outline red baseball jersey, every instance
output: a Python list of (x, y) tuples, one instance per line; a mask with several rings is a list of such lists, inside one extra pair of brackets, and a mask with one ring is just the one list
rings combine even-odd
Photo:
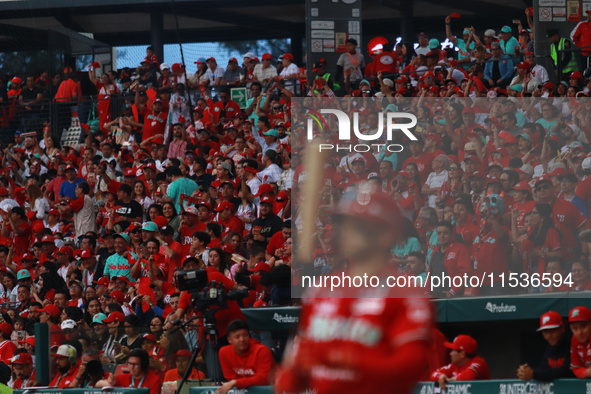
[(586, 369), (591, 367), (591, 344), (589, 340), (584, 343), (579, 342), (575, 337), (572, 337), (571, 342), (571, 369), (577, 378), (586, 378)]
[(437, 381), (442, 374), (445, 374), (448, 378), (455, 377), (457, 381), (476, 380), (486, 380), (490, 379), (490, 375), (488, 366), (485, 360), (479, 356), (477, 356), (461, 367), (451, 363), (437, 370), (431, 375), (431, 381)]
[[(409, 393), (427, 366), (432, 332), (432, 314), (427, 300), (422, 298), (386, 298), (382, 292), (380, 298), (321, 298), (336, 295), (328, 290), (315, 289), (310, 292), (311, 298), (303, 298), (299, 326), (298, 343), (295, 347), (294, 365), (281, 372), (276, 383), (278, 390), (294, 392), (308, 389), (317, 393), (358, 393), (361, 387), (363, 392), (376, 393), (392, 390), (398, 393)], [(349, 365), (336, 363), (328, 357), (334, 351), (350, 355), (352, 359)], [(342, 291), (342, 295), (353, 296), (370, 295), (360, 289), (347, 289)], [(314, 362), (308, 370), (299, 369), (301, 362)], [(410, 359), (422, 365), (411, 365)], [(393, 290), (390, 295), (396, 297), (397, 293)], [(410, 289), (405, 289), (407, 296)]]

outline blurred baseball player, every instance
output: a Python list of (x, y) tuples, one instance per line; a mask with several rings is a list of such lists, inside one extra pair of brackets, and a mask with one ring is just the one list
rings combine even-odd
[[(414, 385), (427, 368), (432, 330), (432, 313), (427, 300), (420, 298), (399, 298), (412, 295), (412, 289), (390, 289), (381, 287), (377, 290), (368, 288), (340, 287), (333, 292), (326, 288), (313, 288), (303, 300), (299, 329), (292, 349), (287, 356), (276, 380), (276, 392), (299, 392), (308, 389), (316, 393), (376, 393), (385, 392), (410, 393)], [(336, 211), (336, 231), (335, 242), (341, 258), (348, 262), (348, 275), (374, 275), (382, 277), (389, 275), (388, 261), (390, 246), (395, 244), (400, 235), (400, 212), (395, 202), (383, 194), (373, 194), (362, 189), (354, 198), (341, 201)]]

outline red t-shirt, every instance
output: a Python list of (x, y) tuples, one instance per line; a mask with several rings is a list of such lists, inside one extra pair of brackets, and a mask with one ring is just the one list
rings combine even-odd
[(268, 385), (272, 369), (276, 366), (270, 349), (251, 338), (250, 348), (244, 355), (237, 355), (232, 345), (227, 345), (222, 347), (219, 352), (219, 358), (223, 373), (226, 380), (236, 380), (236, 388), (239, 389), (247, 388), (251, 386), (261, 386)]
[(206, 225), (199, 221), (197, 224), (192, 227), (188, 227), (187, 225), (183, 225), (180, 230), (180, 243), (182, 247), (182, 256), (185, 256), (189, 254), (190, 249), (192, 242), (192, 238), (193, 234), (197, 231), (205, 231)]
[(487, 275), (494, 273), (494, 282), (499, 281), (498, 274), (505, 273), (508, 271), (508, 250), (509, 244), (508, 240), (499, 240), (494, 229), (491, 229), (486, 232), (483, 230), (474, 241), (474, 269), (479, 273), (487, 272)]
[(282, 249), (284, 248), (285, 240), (283, 236), (283, 231), (279, 231), (273, 235), (270, 240), (267, 246), (266, 252), (272, 256), (273, 256), (276, 250), (278, 249)]
[(568, 201), (561, 199), (556, 199), (552, 204), (552, 217), (555, 225), (562, 235), (562, 247), (565, 252), (564, 258), (567, 260), (577, 257), (578, 245), (577, 238), (578, 230), (586, 221), (586, 219), (575, 205)]
[(50, 387), (63, 388), (69, 388), (71, 384), (75, 378), (78, 372), (79, 366), (75, 365), (70, 368), (70, 370), (64, 375), (58, 372), (52, 381), (49, 385)]
[(404, 169), (410, 163), (414, 163), (417, 165), (420, 176), (422, 182), (425, 182), (431, 172), (432, 168), (431, 166), (434, 158), (430, 153), (424, 152), (418, 157), (411, 156), (404, 162), (403, 167)]
[[(143, 131), (142, 136), (142, 142), (153, 136), (160, 134), (164, 135), (166, 124), (168, 117), (168, 112), (162, 111), (156, 114), (153, 110), (146, 110), (144, 121)], [(163, 143), (163, 138), (158, 138), (152, 141), (158, 143)]]
[(582, 343), (578, 341), (575, 337), (572, 337), (571, 342), (571, 369), (577, 378), (586, 378), (586, 369), (591, 367), (591, 345), (589, 341)]
[(126, 373), (120, 374), (116, 376), (116, 380), (115, 387), (134, 388), (150, 388), (150, 393), (159, 394), (161, 393), (162, 380), (157, 373), (152, 370), (148, 370), (147, 374), (145, 374), (143, 378), (138, 379), (134, 379), (130, 373)]
[(210, 105), (210, 110), (214, 117), (213, 123), (218, 123), (221, 111), (225, 109), (225, 114), (226, 118), (234, 118), (235, 114), (240, 113), (241, 111), (239, 105), (234, 100), (229, 100), (229, 102), (225, 105), (220, 101), (217, 102), (211, 106)]
[(14, 356), (14, 352), (17, 348), (17, 347), (13, 342), (9, 340), (6, 340), (0, 344), (0, 361), (8, 365), (11, 363), (10, 359)]
[(232, 232), (237, 232), (238, 234), (242, 234), (245, 227), (244, 222), (237, 217), (233, 215), (225, 221), (219, 220), (218, 223), (224, 227), (222, 234), (222, 238), (226, 238), (226, 235)]
[(165, 262), (168, 266), (168, 281), (172, 282), (174, 272), (174, 268), (181, 267), (183, 260), (186, 255), (183, 254), (183, 248), (181, 244), (175, 241), (173, 241), (167, 245), (177, 253), (177, 257), (172, 259), (166, 255), (164, 250), (164, 246), (161, 246), (159, 251), (161, 255), (165, 256), (164, 258)]

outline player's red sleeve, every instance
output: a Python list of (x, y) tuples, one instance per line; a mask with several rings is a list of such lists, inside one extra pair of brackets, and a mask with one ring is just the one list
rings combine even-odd
[(256, 372), (254, 376), (241, 378), (237, 379), (236, 386), (237, 389), (241, 389), (253, 386), (260, 386), (269, 384), (269, 378), (271, 371), (275, 365), (271, 351), (265, 346), (261, 346), (257, 348), (256, 367)]
[(437, 381), (441, 375), (447, 375), (445, 376), (451, 377), (451, 370), (452, 364), (448, 364), (448, 365), (442, 367), (436, 370), (432, 373), (430, 377), (430, 381)]
[(477, 380), (482, 378), (480, 371), (482, 369), (484, 369), (484, 365), (478, 362), (474, 362), (471, 366), (455, 376), (457, 382), (458, 381)]

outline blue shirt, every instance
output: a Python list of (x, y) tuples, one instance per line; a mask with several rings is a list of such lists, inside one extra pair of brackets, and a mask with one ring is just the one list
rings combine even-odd
[(117, 276), (124, 276), (128, 278), (131, 282), (135, 282), (137, 280), (131, 277), (131, 269), (135, 259), (137, 259), (137, 255), (131, 252), (127, 252), (134, 258), (131, 262), (126, 258), (123, 257), (116, 253), (107, 258), (103, 274), (105, 276), (109, 276), (110, 279)]
[(68, 197), (72, 199), (76, 199), (75, 189), (78, 184), (82, 182), (85, 182), (85, 178), (78, 177), (72, 182), (66, 180), (62, 183), (60, 187), (59, 196), (66, 197)]

